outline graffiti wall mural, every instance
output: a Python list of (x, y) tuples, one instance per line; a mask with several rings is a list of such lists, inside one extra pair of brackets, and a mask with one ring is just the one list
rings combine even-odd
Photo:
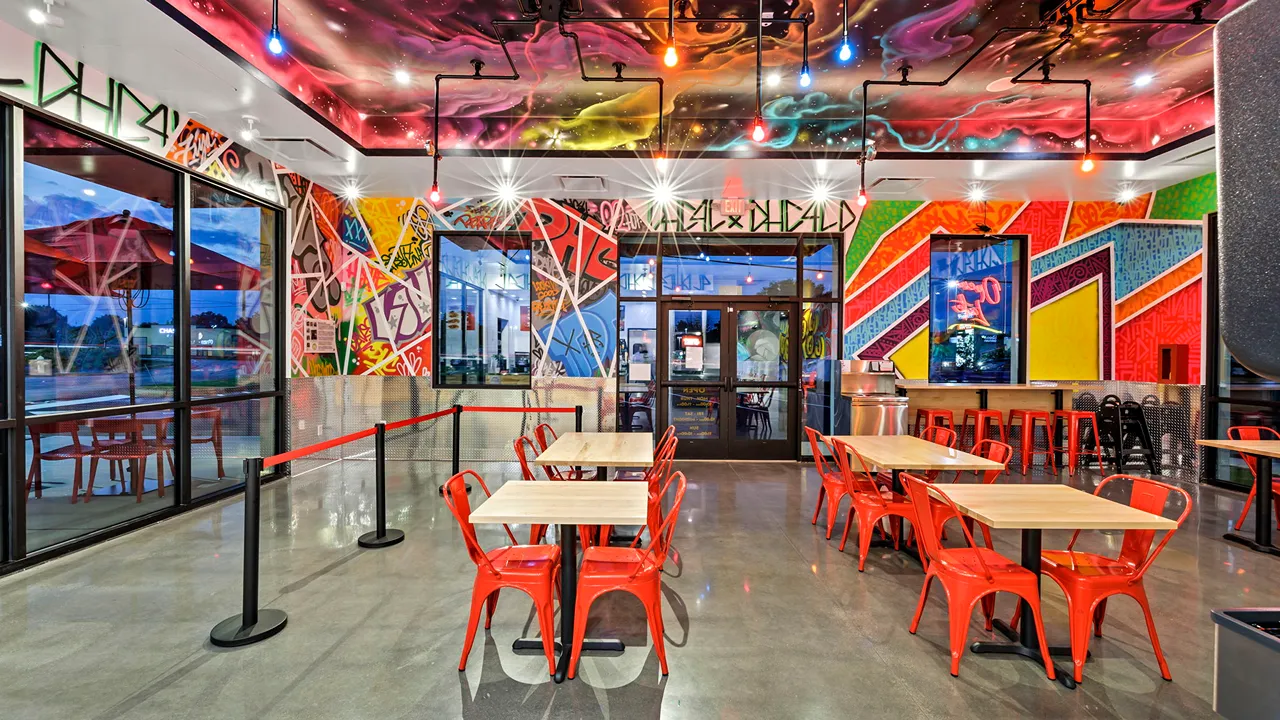
[(971, 233), (978, 219), (1000, 233), (1029, 235), (1031, 256), (1030, 323), (1027, 336), (1030, 379), (1156, 381), (1158, 344), (1188, 344), (1192, 382), (1199, 382), (1202, 322), (1201, 295), (1203, 233), (1202, 217), (1216, 209), (1216, 177), (1210, 174), (1155, 191), (1126, 203), (1099, 201), (1075, 202), (870, 202), (849, 243), (845, 256), (844, 357), (892, 358), (909, 378), (927, 377), (928, 271), (928, 237), (934, 233)]
[[(506, 26), (502, 32), (520, 79), (508, 82), (446, 82), (439, 103), (441, 148), (470, 147), (518, 152), (535, 148), (593, 151), (655, 149), (659, 96), (655, 84), (607, 85), (582, 81), (583, 72), (612, 78), (611, 62), (625, 62), (628, 76), (663, 76), (669, 147), (695, 153), (744, 147), (755, 108), (757, 45), (765, 70), (762, 114), (769, 127), (768, 150), (835, 152), (858, 148), (861, 138), (861, 87), (863, 80), (895, 79), (903, 62), (915, 68), (911, 79), (938, 82), (1004, 27), (1037, 24), (1037, 4), (971, 0), (912, 3), (849, 3), (847, 49), (840, 0), (788, 0), (691, 2), (687, 19), (767, 17), (759, 44), (751, 22), (679, 22), (668, 38), (665, 2), (584, 0), (581, 16), (650, 18), (634, 23), (574, 23), (569, 28), (581, 37), (583, 71), (571, 42), (550, 22)], [(491, 75), (511, 72), (490, 21), (518, 19), (517, 7), (453, 0), (293, 0), (279, 4), (285, 53), (274, 57), (265, 50), (270, 0), (151, 0), (217, 47), (254, 66), (337, 131), (366, 148), (420, 150), (429, 135), (435, 73), (471, 73), (470, 60), (481, 59)], [(869, 102), (868, 131), (882, 152), (1074, 151), (1084, 132), (1084, 103), (1079, 87), (1011, 83), (1012, 78), (1057, 44), (1059, 27), (1047, 33), (1002, 33), (947, 87), (878, 88)], [(1212, 26), (1092, 24), (1076, 28), (1074, 41), (1055, 57), (1058, 78), (1092, 80), (1094, 151), (1146, 151), (1213, 125)], [(1185, 2), (1138, 0), (1117, 10), (1117, 18), (1185, 18)], [(1205, 16), (1219, 19), (1245, 0), (1224, 0), (1211, 5)], [(805, 59), (803, 18), (809, 16), (809, 84), (800, 78)], [(664, 50), (673, 40), (680, 60), (674, 69), (663, 66)]]

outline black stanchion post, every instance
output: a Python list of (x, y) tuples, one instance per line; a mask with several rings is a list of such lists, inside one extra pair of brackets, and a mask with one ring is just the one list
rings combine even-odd
[(380, 422), (375, 425), (375, 497), (376, 531), (363, 534), (358, 540), (358, 545), (367, 548), (380, 548), (397, 544), (404, 540), (404, 532), (397, 529), (386, 529), (386, 465), (385, 442), (386, 422)]
[(575, 405), (575, 432), (582, 432), (583, 408), (581, 405)]
[[(461, 443), (460, 420), (463, 409), (461, 405), (454, 405), (451, 448), (452, 452), (451, 467), (451, 476), (460, 473), (460, 449)], [(465, 492), (470, 493), (472, 489), (470, 483), (465, 483)], [(444, 496), (444, 486), (439, 487), (439, 495)]]
[(214, 626), (209, 639), (214, 645), (222, 647), (236, 647), (252, 644), (269, 638), (280, 632), (287, 624), (287, 616), (284, 611), (273, 609), (258, 609), (258, 600), (260, 509), (260, 493), (262, 458), (247, 458), (244, 462), (246, 481), (244, 495), (244, 515), (245, 537), (243, 545), (243, 574), (242, 613), (228, 618)]

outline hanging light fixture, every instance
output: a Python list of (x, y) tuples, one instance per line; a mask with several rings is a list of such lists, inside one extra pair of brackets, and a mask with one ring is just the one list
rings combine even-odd
[(674, 27), (675, 0), (669, 0), (668, 25), (668, 44), (663, 58), (664, 64), (668, 67), (675, 67), (679, 60), (675, 42)]
[(435, 204), (440, 202), (441, 197), (438, 184), (439, 183), (433, 180), (428, 197), (431, 203)]
[(838, 60), (842, 63), (848, 63), (852, 58), (852, 48), (849, 41), (848, 34), (848, 23), (847, 4), (848, 0), (842, 0), (842, 41), (837, 54)]
[(268, 50), (274, 55), (280, 56), (284, 51), (284, 45), (281, 38), (279, 30), (279, 0), (272, 0), (272, 18), (270, 31), (268, 35), (267, 46)]
[(763, 93), (762, 64), (763, 18), (763, 0), (759, 0), (756, 27), (757, 32), (756, 55), (757, 64), (756, 73), (756, 109), (751, 131), (751, 139), (758, 144), (766, 139), (766, 131), (762, 117), (762, 97)]
[(799, 83), (802, 88), (808, 88), (811, 86), (812, 80), (808, 64), (806, 61), (802, 66), (802, 69), (799, 78)]
[(856, 200), (858, 207), (865, 207), (867, 203), (868, 199), (864, 189), (860, 186)]
[(1095, 162), (1090, 154), (1086, 154), (1083, 159), (1080, 166), (1081, 171), (1087, 173), (1093, 171), (1095, 168)]
[(751, 138), (754, 142), (759, 143), (763, 142), (766, 137), (766, 131), (762, 117), (758, 113), (753, 120), (751, 132)]

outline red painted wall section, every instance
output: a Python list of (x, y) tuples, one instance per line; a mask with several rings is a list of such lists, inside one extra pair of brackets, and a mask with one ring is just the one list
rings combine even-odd
[(1117, 328), (1115, 332), (1115, 380), (1151, 382), (1158, 378), (1159, 345), (1180, 343), (1189, 345), (1188, 362), (1189, 383), (1201, 383), (1201, 308), (1202, 280), (1197, 280), (1139, 314), (1133, 319)]

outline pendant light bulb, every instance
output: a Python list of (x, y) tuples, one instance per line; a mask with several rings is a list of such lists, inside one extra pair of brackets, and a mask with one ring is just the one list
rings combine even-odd
[(268, 50), (274, 55), (280, 56), (284, 51), (284, 45), (280, 36), (278, 28), (273, 27), (269, 33), (267, 45)]
[(432, 204), (439, 203), (441, 197), (437, 181), (432, 183), (428, 197)]
[(674, 43), (667, 46), (664, 56), (664, 64), (668, 67), (675, 67), (678, 63), (679, 58)]
[(751, 132), (751, 139), (758, 144), (765, 140), (766, 134), (764, 123), (760, 115), (756, 115), (754, 119), (753, 126)]
[(655, 159), (655, 164), (656, 170), (660, 173), (666, 173), (668, 166), (668, 159), (664, 153), (659, 153)]
[(852, 48), (846, 35), (839, 48), (837, 57), (840, 62), (845, 63), (849, 62), (852, 58)]
[(860, 187), (857, 197), (856, 202), (859, 207), (865, 207), (867, 203), (868, 199), (866, 194), (864, 190)]
[(812, 83), (812, 79), (807, 61), (803, 66), (799, 78), (799, 83), (802, 88), (809, 88)]
[(1091, 156), (1092, 155), (1086, 155), (1083, 160), (1080, 166), (1081, 171), (1087, 173), (1093, 171), (1095, 167), (1095, 163)]

